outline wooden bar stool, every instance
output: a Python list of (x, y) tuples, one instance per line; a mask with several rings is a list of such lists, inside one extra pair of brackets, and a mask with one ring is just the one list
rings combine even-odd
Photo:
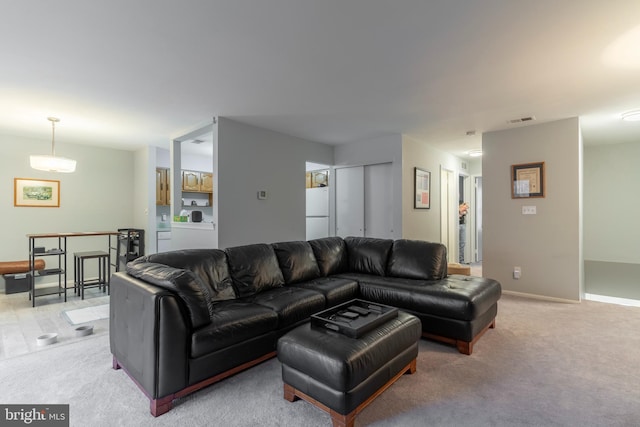
[[(110, 257), (109, 253), (102, 251), (88, 251), (84, 252), (78, 252), (74, 253), (74, 292), (80, 295), (83, 300), (85, 287), (91, 287), (96, 286), (104, 292), (110, 293), (109, 283)], [(85, 260), (89, 260), (92, 259), (98, 259), (98, 277), (94, 279), (85, 279), (84, 275), (85, 273)]]

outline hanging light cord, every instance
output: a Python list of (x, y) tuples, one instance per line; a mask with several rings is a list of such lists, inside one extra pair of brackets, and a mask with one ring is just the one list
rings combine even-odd
[(53, 117), (48, 117), (48, 120), (51, 121), (52, 125), (52, 156), (55, 157), (55, 123), (60, 121), (58, 120), (60, 119)]

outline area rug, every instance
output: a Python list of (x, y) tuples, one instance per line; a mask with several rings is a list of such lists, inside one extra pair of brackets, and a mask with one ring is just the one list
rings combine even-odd
[(109, 317), (109, 303), (100, 305), (78, 309), (63, 311), (63, 316), (70, 324), (75, 325), (94, 321), (102, 319), (105, 319)]

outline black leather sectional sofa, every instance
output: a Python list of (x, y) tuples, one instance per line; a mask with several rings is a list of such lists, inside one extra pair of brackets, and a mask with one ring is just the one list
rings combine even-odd
[(114, 273), (111, 279), (110, 324), (110, 343), (115, 369), (123, 368), (151, 400), (151, 414), (157, 416), (170, 410), (174, 400), (274, 356), (278, 337), (308, 321), (311, 315), (326, 308), (357, 298), (397, 307), (418, 317), (422, 323), (423, 336), (456, 345), (462, 353), (471, 354), (474, 344), (487, 329), (494, 326), (501, 286), (497, 281), (478, 277), (447, 275), (446, 248), (441, 244), (421, 241), (331, 237), (316, 240), (247, 245), (225, 249), (198, 249), (167, 252), (142, 257), (128, 264), (126, 272)]

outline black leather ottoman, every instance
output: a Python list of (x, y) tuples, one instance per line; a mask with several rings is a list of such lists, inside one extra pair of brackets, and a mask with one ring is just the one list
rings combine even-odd
[(400, 311), (397, 317), (356, 339), (325, 329), (313, 328), (309, 323), (299, 327), (280, 338), (277, 345), (277, 355), (282, 364), (282, 371), (284, 386), (284, 398), (292, 402), (300, 398), (317, 406), (330, 414), (334, 426), (353, 426), (356, 415), (367, 405), (405, 373), (414, 373), (416, 369), (416, 359), (418, 352), (418, 341), (422, 332), (421, 322), (417, 317)]

